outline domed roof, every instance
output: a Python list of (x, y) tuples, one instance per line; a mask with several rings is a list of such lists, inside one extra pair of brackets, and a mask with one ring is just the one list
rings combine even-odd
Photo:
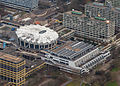
[(20, 38), (22, 40), (26, 40), (27, 42), (38, 43), (36, 44), (44, 43), (42, 44), (47, 43), (51, 43), (53, 41), (57, 40), (59, 36), (58, 37), (58, 33), (51, 29), (47, 27), (38, 25), (31, 25), (33, 24), (29, 25), (21, 26), (21, 27), (17, 29), (16, 33), (19, 39)]

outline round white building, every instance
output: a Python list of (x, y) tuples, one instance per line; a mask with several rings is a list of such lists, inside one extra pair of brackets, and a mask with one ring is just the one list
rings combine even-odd
[(33, 24), (29, 25), (21, 26), (21, 27), (17, 29), (16, 34), (17, 34), (18, 40), (19, 45), (25, 48), (38, 49), (47, 49), (53, 47), (55, 45), (56, 45), (58, 37), (59, 37), (58, 34), (58, 33), (51, 29), (47, 27), (38, 25), (31, 25)]

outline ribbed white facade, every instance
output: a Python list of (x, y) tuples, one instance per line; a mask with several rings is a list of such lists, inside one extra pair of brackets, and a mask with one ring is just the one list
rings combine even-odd
[(50, 48), (56, 44), (57, 42), (58, 36), (59, 38), (58, 33), (51, 29), (47, 27), (38, 25), (34, 25), (30, 24), (32, 25), (21, 26), (21, 27), (17, 29), (16, 33), (18, 38), (18, 42), (20, 46), (22, 46), (26, 48), (41, 49)]

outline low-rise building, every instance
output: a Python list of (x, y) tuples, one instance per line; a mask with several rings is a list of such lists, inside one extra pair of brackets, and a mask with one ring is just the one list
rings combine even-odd
[[(100, 63), (104, 61), (102, 60), (106, 60), (106, 57), (107, 59), (110, 55), (110, 52), (100, 53), (99, 47), (96, 45), (89, 44), (82, 41), (78, 42), (79, 41), (75, 42), (70, 41), (68, 42), (62, 46), (58, 48), (51, 51), (47, 51), (50, 53), (46, 54), (46, 58), (42, 58), (46, 63), (56, 66), (68, 72), (76, 73), (80, 74), (81, 73), (88, 73), (93, 66), (95, 66)], [(90, 63), (90, 65), (86, 65), (88, 64)]]
[(61, 29), (63, 30), (58, 31), (59, 36), (64, 39), (68, 39), (74, 36), (75, 31), (73, 30), (71, 30), (66, 28)]

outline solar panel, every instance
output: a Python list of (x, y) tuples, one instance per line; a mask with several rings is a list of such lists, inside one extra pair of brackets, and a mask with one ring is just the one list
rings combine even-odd
[(78, 57), (80, 58), (82, 56), (94, 49), (96, 47), (94, 45), (83, 42), (83, 41), (80, 42), (76, 41), (78, 42), (74, 42), (71, 44), (67, 46), (72, 47), (72, 48), (67, 49), (69, 48), (63, 48), (58, 51), (57, 52), (58, 55), (67, 59), (74, 59)]

